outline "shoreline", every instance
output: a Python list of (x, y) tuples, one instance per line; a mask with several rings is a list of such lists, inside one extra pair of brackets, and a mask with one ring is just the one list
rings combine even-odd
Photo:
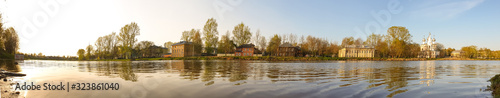
[(249, 57), (227, 56), (217, 57), (215, 56), (208, 56), (204, 57), (179, 57), (157, 58), (149, 58), (127, 59), (111, 59), (89, 60), (75, 60), (53, 59), (25, 59), (28, 60), (46, 60), (67, 61), (145, 61), (166, 60), (252, 60), (273, 61), (428, 61), (435, 60), (439, 61), (454, 60), (471, 61), (475, 60), (490, 61), (495, 61), (500, 60), (500, 59), (480, 59), (474, 58), (476, 59), (466, 58), (352, 58), (330, 57), (279, 57), (269, 56), (253, 57)]

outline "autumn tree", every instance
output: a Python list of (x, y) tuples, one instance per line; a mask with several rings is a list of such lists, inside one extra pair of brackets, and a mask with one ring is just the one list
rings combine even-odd
[(218, 37), (219, 34), (217, 28), (218, 25), (215, 19), (213, 18), (209, 18), (211, 19), (208, 19), (203, 29), (203, 33), (204, 37), (203, 38), (205, 42), (205, 51), (209, 54), (213, 54), (213, 50), (215, 49), (217, 45)]
[(11, 27), (5, 30), (3, 30), (2, 37), (3, 42), (4, 42), (3, 44), (6, 52), (13, 55), (16, 53), (19, 48), (19, 39), (18, 35), (16, 31), (13, 27)]
[(391, 51), (390, 54), (392, 57), (405, 57), (404, 53), (406, 53), (406, 50), (404, 49), (408, 49), (406, 47), (411, 41), (411, 37), (412, 37), (409, 32), (407, 28), (406, 30), (406, 27), (398, 26), (392, 26), (387, 30), (388, 36), (387, 34), (388, 39), (387, 39), (390, 44), (389, 43), (390, 51)]
[(445, 49), (444, 53), (445, 51), (445, 55), (443, 56), (447, 57), (451, 56), (451, 53), (457, 49), (452, 48), (448, 48), (446, 49)]
[(462, 47), (461, 49), (464, 53), (464, 56), (468, 58), (476, 58), (478, 54), (477, 48), (478, 47), (473, 45), (471, 46)]
[(164, 43), (164, 47), (168, 49), (169, 53), (171, 53), (170, 49), (171, 50), (172, 50), (172, 46), (174, 43), (170, 41)]
[(359, 45), (357, 46), (361, 45), (365, 45), (363, 44), (364, 42), (361, 38), (357, 38), (354, 42), (354, 45)]
[(78, 60), (82, 60), (85, 59), (85, 50), (83, 49), (79, 49), (77, 53), (78, 57)]
[(480, 48), (478, 51), (478, 56), (482, 58), (488, 59), (493, 57), (492, 54), (492, 50), (484, 47), (485, 48)]
[(260, 46), (260, 50), (263, 51), (265, 50), (265, 47), (267, 47), (267, 41), (265, 37), (266, 36), (262, 36), (258, 39), (260, 40), (256, 43)]
[(293, 45), (296, 46), (298, 45), (297, 38), (297, 36), (295, 34), (291, 33), (288, 35), (288, 42)]
[(140, 29), (137, 23), (133, 22), (131, 23), (126, 25), (120, 29), (120, 33), (119, 33), (117, 38), (120, 44), (122, 52), (121, 52), (125, 57), (126, 59), (131, 58), (132, 50), (132, 49), (134, 45), (137, 41), (136, 35), (137, 36), (141, 35), (140, 34)]
[(218, 51), (219, 53), (223, 53), (227, 54), (232, 52), (234, 48), (234, 43), (231, 41), (230, 36), (229, 30), (226, 34), (222, 35), (220, 41), (218, 41)]
[(354, 41), (354, 37), (347, 37), (343, 38), (341, 45), (341, 47), (346, 47), (348, 45), (354, 45), (355, 39)]
[(193, 35), (191, 31), (183, 31), (182, 33), (181, 40), (189, 42), (193, 41), (191, 39), (192, 37), (191, 36)]
[(87, 61), (88, 60), (92, 59), (92, 54), (93, 56), (92, 52), (93, 54), (94, 49), (92, 45), (88, 45), (86, 48), (86, 53), (87, 51), (85, 58), (86, 56)]
[(191, 37), (193, 43), (194, 49), (195, 54), (198, 54), (202, 52), (202, 45), (203, 45), (201, 37), (200, 30), (198, 30), (192, 29), (191, 32), (191, 34), (193, 34)]
[(281, 40), (282, 41), (280, 37), (276, 34), (275, 34), (270, 40), (268, 45), (266, 49), (266, 50), (269, 54), (270, 55), (274, 55), (276, 56), (278, 52), (278, 49), (281, 44)]
[(95, 55), (96, 55), (98, 59), (102, 58), (105, 53), (105, 42), (104, 37), (99, 37), (96, 41), (94, 45), (95, 45), (96, 49), (95, 51)]
[(134, 48), (137, 52), (138, 56), (145, 57), (150, 57), (152, 54), (151, 50), (150, 52), (150, 47), (154, 45), (154, 42), (150, 41), (141, 41), (137, 43)]
[(233, 32), (232, 30), (233, 36), (233, 40), (238, 46), (241, 45), (249, 43), (252, 36), (252, 32), (251, 34), (250, 29), (247, 25), (246, 27), (243, 23), (241, 23), (235, 26)]
[(385, 35), (377, 34), (371, 33), (373, 34), (369, 35), (364, 43), (365, 44), (371, 46), (373, 46), (374, 47), (376, 51), (375, 53), (375, 57), (387, 57), (389, 51), (387, 42), (385, 41), (384, 36)]
[(338, 53), (341, 48), (337, 43), (338, 42), (330, 42), (327, 48), (327, 53), (325, 54), (330, 55), (333, 57), (338, 56)]

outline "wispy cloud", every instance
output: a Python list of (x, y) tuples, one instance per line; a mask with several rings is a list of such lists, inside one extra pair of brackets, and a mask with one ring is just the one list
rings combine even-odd
[(436, 5), (430, 6), (423, 6), (422, 9), (417, 10), (411, 13), (414, 17), (434, 18), (441, 19), (445, 19), (445, 20), (453, 18), (471, 9), (484, 2), (486, 0), (454, 0), (452, 1)]

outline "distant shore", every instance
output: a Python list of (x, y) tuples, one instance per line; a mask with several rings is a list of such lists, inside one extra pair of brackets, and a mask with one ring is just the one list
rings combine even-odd
[[(217, 57), (215, 56), (206, 56), (202, 57), (179, 57), (157, 58), (149, 58), (127, 59), (111, 59), (89, 60), (66, 60), (58, 59), (56, 60), (69, 61), (143, 61), (164, 60), (255, 60), (274, 61), (417, 61), (438, 60), (500, 60), (500, 59), (488, 59), (466, 58), (353, 58), (331, 57), (281, 57), (269, 56), (253, 57), (249, 57), (227, 56)], [(26, 59), (29, 60), (55, 60), (53, 59)]]

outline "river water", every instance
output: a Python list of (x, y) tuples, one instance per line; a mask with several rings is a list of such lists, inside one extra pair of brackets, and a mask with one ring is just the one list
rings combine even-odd
[(52, 90), (21, 90), (21, 95), (29, 98), (46, 97), (109, 97), (114, 98), (118, 97), (125, 98), (267, 98), (271, 97), (284, 98), (334, 98), (393, 97), (397, 98), (420, 97), (428, 98), (433, 97), (447, 98), (466, 97), (491, 97), (491, 91), (484, 91), (490, 84), (487, 80), (500, 72), (500, 61), (323, 61), (303, 62), (243, 61), (213, 60), (176, 60), (154, 61), (60, 61), (38, 60), (26, 60), (13, 67), (3, 66), (3, 69), (27, 74), (27, 76), (13, 78), (14, 83), (32, 82), (37, 85), (42, 85), (46, 83), (70, 85), (76, 83), (119, 83), (119, 90), (79, 90), (69, 89), (56, 91)]

